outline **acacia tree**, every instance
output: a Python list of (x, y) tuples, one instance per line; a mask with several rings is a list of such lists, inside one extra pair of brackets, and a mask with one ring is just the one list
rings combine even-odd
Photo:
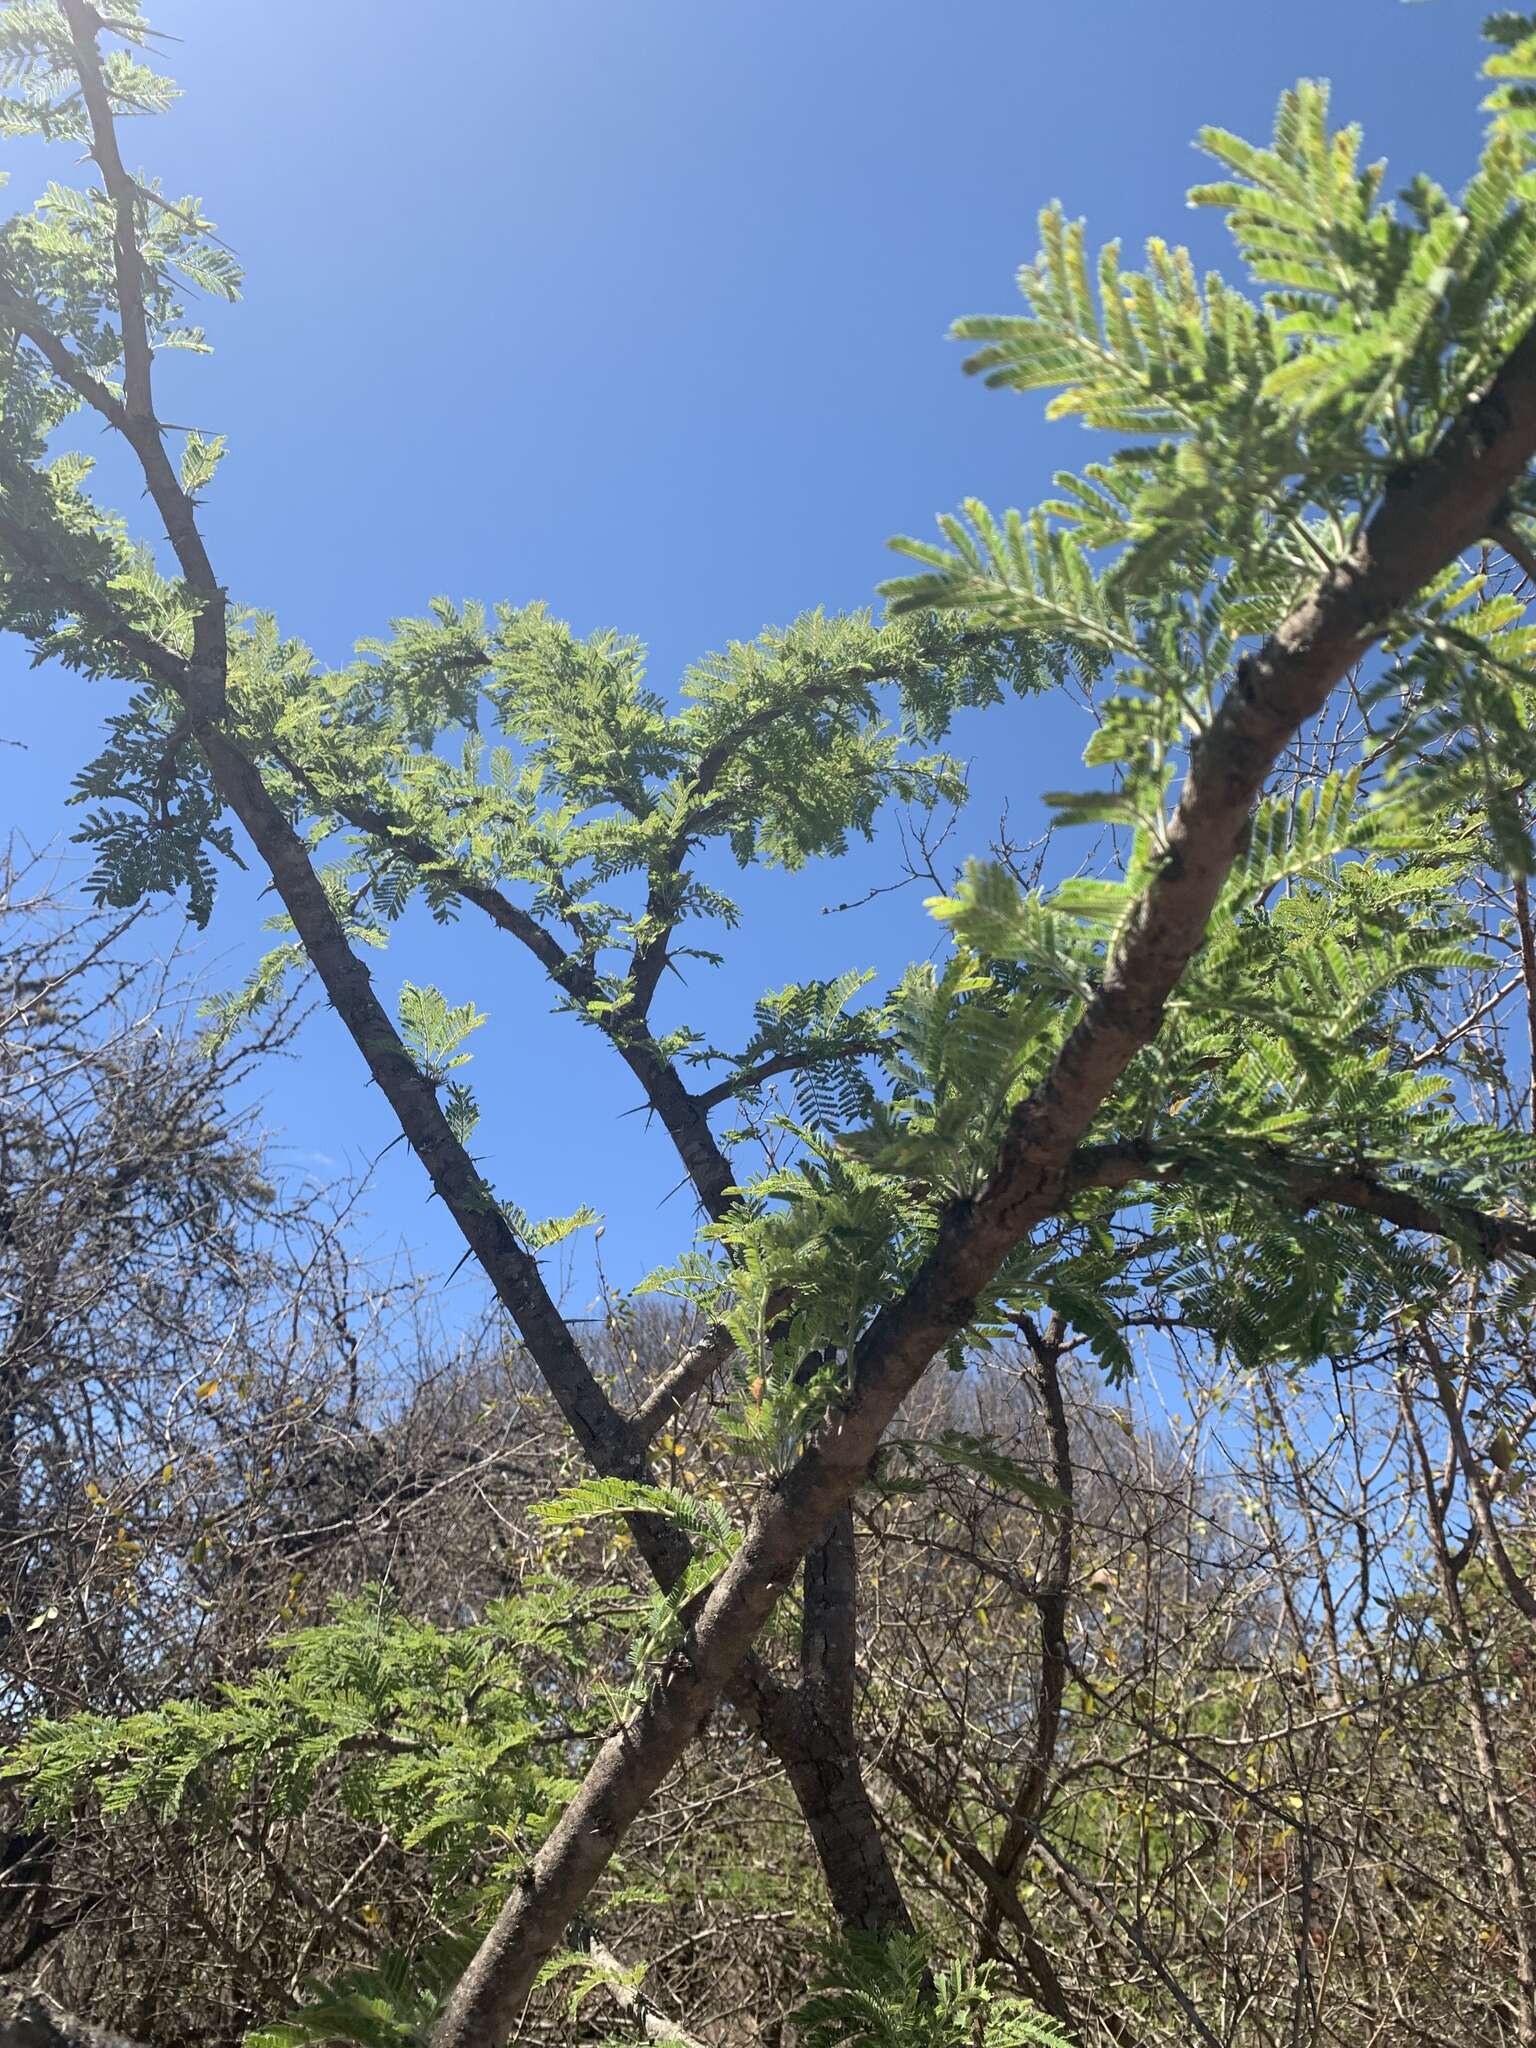
[[(811, 617), (698, 665), (676, 710), (643, 684), (638, 647), (611, 634), (580, 641), (537, 608), (435, 606), (337, 672), (229, 601), (198, 527), (222, 445), (160, 423), (155, 358), (189, 342), (177, 280), (231, 296), (235, 269), (193, 200), (172, 201), (122, 159), (118, 118), (164, 107), (170, 87), (136, 55), (152, 38), (136, 12), (104, 19), (84, 0), (14, 0), (1, 17), (13, 130), (84, 144), (100, 182), (83, 192), (52, 186), (0, 241), (0, 321), (9, 335), (0, 459), (0, 610), (34, 651), (135, 691), (82, 784), (104, 901), (176, 889), (203, 918), (236, 825), (271, 877), (293, 932), (223, 1017), (232, 1030), (296, 969), (313, 971), (593, 1468), (675, 1608), (677, 1637), (503, 1907), (438, 2024), (441, 2046), (508, 2039), (534, 1977), (638, 1815), (726, 1694), (785, 1765), (843, 1920), (901, 1934), (910, 1923), (861, 1776), (853, 1708), (855, 1573), (849, 1509), (899, 1408), (929, 1367), (1044, 1309), (1069, 1320), (1123, 1369), (1122, 1309), (1138, 1292), (1177, 1296), (1184, 1319), (1254, 1353), (1336, 1351), (1361, 1327), (1422, 1314), (1456, 1266), (1529, 1260), (1532, 1146), (1401, 1055), (1405, 1025), (1437, 977), (1477, 962), (1468, 875), (1528, 871), (1528, 635), (1521, 598), (1489, 583), (1495, 553), (1524, 573), (1536, 422), (1531, 139), (1536, 25), (1498, 16), (1490, 141), (1459, 201), (1421, 177), (1394, 203), (1311, 84), (1285, 95), (1270, 149), (1206, 132), (1224, 176), (1194, 196), (1225, 211), (1255, 291), (1197, 279), (1187, 255), (1154, 241), (1139, 272), (1049, 210), (1023, 316), (962, 323), (986, 375), (1121, 438), (1028, 518), (971, 505), (888, 591), (889, 619)], [(409, 985), (392, 1019), (362, 958), (416, 893), (441, 917), (483, 915), (543, 968), (563, 1009), (607, 1037), (680, 1154), (701, 1214), (671, 1282), (704, 1310), (708, 1331), (632, 1408), (621, 1408), (557, 1308), (538, 1260), (555, 1235), (490, 1183), (460, 1058), (479, 1013)], [(732, 917), (700, 858), (792, 865), (837, 849), (893, 796), (922, 802), (959, 789), (939, 744), (955, 711), (1073, 679), (1094, 693), (1093, 762), (1112, 786), (1059, 801), (1061, 819), (1111, 826), (1105, 873), (1043, 895), (993, 864), (935, 905), (955, 948), (943, 972), (913, 971), (885, 1001), (850, 1011), (857, 978), (781, 991), (734, 1053), (655, 1017), (666, 968), (686, 954), (689, 922)], [(706, 1384), (724, 1390), (741, 1448), (732, 1527), (695, 1555), (684, 1504), (651, 1482), (650, 1446)], [(88, 464), (51, 443), (80, 407), (96, 412), (136, 458), (168, 552), (162, 561), (87, 495)], [(1268, 781), (1346, 684), (1364, 713), (1353, 756), (1301, 791), (1265, 800)], [(798, 1574), (801, 1673), (786, 1684), (752, 1646)], [(798, 1090), (791, 1148), (753, 1172), (763, 1089), (788, 1074)], [(1536, 2039), (1536, 1955), (1520, 1944), (1521, 2038)], [(744, 1157), (733, 1159), (709, 1119), (729, 1104), (745, 1109)]]

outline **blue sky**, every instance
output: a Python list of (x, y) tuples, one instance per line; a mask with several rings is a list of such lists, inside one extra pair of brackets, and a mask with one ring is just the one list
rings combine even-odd
[[(1477, 8), (1461, 0), (1161, 0), (972, 0), (289, 0), (166, 0), (152, 11), (186, 95), (171, 118), (133, 131), (128, 146), (173, 189), (198, 191), (248, 267), (246, 301), (210, 323), (218, 354), (177, 366), (166, 415), (231, 440), (205, 525), (221, 576), (331, 658), (435, 594), (544, 600), (583, 631), (610, 624), (646, 639), (661, 689), (693, 655), (815, 605), (860, 606), (894, 565), (883, 544), (974, 492), (998, 507), (1042, 496), (1053, 468), (1087, 453), (1073, 428), (1043, 426), (1037, 402), (989, 394), (963, 378), (945, 327), (959, 313), (1011, 309), (1013, 270), (1033, 252), (1036, 209), (1057, 196), (1100, 237), (1191, 239), (1202, 261), (1227, 261), (1214, 221), (1182, 206), (1201, 165), (1189, 138), (1207, 120), (1262, 138), (1280, 89), (1300, 74), (1331, 78), (1337, 112), (1364, 123), (1368, 154), (1459, 183), (1479, 137)], [(500, 1192), (538, 1215), (592, 1201), (606, 1213), (606, 1267), (622, 1283), (680, 1248), (689, 1218), (666, 1142), (633, 1114), (633, 1090), (597, 1038), (551, 1018), (535, 970), (492, 936), (464, 926), (446, 937), (412, 930), (375, 971), (387, 999), (409, 975), (490, 1012), (475, 1064), (486, 1164)], [(890, 976), (934, 943), (917, 890), (823, 916), (893, 871), (883, 843), (836, 868), (751, 881), (732, 961), (708, 989), (674, 990), (672, 1020), (700, 1009), (724, 1034), (761, 989), (858, 963)], [(38, 845), (68, 834), (67, 790), (114, 697), (28, 663), (16, 644), (1, 648), (0, 747), (0, 811)], [(320, 1020), (269, 1077), (264, 1114), (292, 1171), (357, 1171), (393, 1134), (341, 1031)], [(1080, 713), (1038, 700), (959, 731), (977, 796), (956, 852), (982, 849), (1005, 802), (1017, 837), (1039, 829), (1038, 791), (1076, 779)], [(368, 1207), (373, 1235), (446, 1270), (460, 1249), (400, 1148), (378, 1166)], [(255, 955), (256, 887), (235, 877), (197, 954), (210, 985), (229, 985)]]

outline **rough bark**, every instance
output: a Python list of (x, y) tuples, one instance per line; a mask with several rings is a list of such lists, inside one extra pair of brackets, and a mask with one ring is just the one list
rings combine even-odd
[(802, 1686), (787, 1700), (789, 1725), (780, 1728), (777, 1746), (820, 1858), (835, 1909), (846, 1926), (912, 1933), (912, 1924), (886, 1848), (864, 1777), (855, 1722), (857, 1659), (857, 1550), (851, 1505), (843, 1505), (822, 1540), (807, 1552), (803, 1574), (804, 1616), (801, 1649)]

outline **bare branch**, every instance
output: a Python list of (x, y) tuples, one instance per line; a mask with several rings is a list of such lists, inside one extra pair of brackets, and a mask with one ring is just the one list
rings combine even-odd
[(1536, 552), (1531, 549), (1512, 525), (1506, 521), (1492, 528), (1491, 536), (1520, 570), (1527, 583), (1536, 589)]
[(1494, 1513), (1492, 1493), (1467, 1436), (1462, 1410), (1450, 1370), (1428, 1329), (1417, 1328), (1411, 1333), (1431, 1372), (1437, 1396), (1466, 1482), (1476, 1524), (1507, 1593), (1518, 1610), (1529, 1620), (1536, 1621), (1536, 1594), (1517, 1570), (1500, 1533)]

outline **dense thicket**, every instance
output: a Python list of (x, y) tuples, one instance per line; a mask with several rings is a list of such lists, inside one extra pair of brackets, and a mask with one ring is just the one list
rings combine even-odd
[[(450, 1343), (413, 1287), (362, 1266), (328, 1206), (280, 1204), (227, 1096), (237, 1078), (191, 1041), (164, 988), (115, 966), (133, 934), (70, 924), (17, 877), (7, 898), (7, 1385), (14, 1403), (5, 1667), (13, 1755), (44, 1768), (6, 1835), (3, 1974), (149, 2043), (233, 2043), (350, 1968), (387, 1974), (354, 1990), (397, 2011), (386, 1958), (410, 1956), (409, 1988), (509, 1860), (504, 1829), (540, 1828), (627, 1693), (658, 1613), (618, 1520), (539, 1519), (580, 1474), (525, 1357), (491, 1326)], [(1502, 1782), (1519, 1850), (1532, 1831), (1529, 1623), (1476, 1534), (1474, 1484), (1492, 1491), (1506, 1558), (1524, 1576), (1530, 1553), (1514, 1447), (1536, 1394), (1529, 1344), (1469, 1354), (1466, 1303), (1418, 1329), (1402, 1407), (1389, 1396), (1400, 1337), (1304, 1373), (1283, 1364), (1237, 1370), (1169, 1328), (1142, 1395), (1115, 1394), (1062, 1329), (1026, 1322), (1009, 1346), (916, 1396), (860, 1505), (859, 1725), (879, 1815), (906, 1897), (941, 1951), (988, 1954), (1079, 2037), (1297, 2039), (1471, 2037), (1507, 2024), (1518, 1923), (1487, 1791)], [(528, 2040), (600, 2040), (623, 2022), (638, 1967), (653, 2027), (677, 2013), (702, 2042), (777, 2040), (828, 1929), (780, 1770), (728, 1715), (626, 1846), (624, 1873), (523, 2030)], [(616, 1386), (651, 1384), (689, 1344), (669, 1310), (616, 1299), (595, 1353)], [(698, 1401), (663, 1444), (665, 1483), (709, 1496), (731, 1484), (726, 1410)], [(1501, 1071), (1500, 1034), (1486, 1019), (1461, 1039), (1488, 1077)], [(206, 1264), (176, 1234), (189, 1224), (222, 1249)], [(1458, 1471), (1450, 1417), (1479, 1442)], [(789, 1675), (790, 1637), (766, 1652)]]

